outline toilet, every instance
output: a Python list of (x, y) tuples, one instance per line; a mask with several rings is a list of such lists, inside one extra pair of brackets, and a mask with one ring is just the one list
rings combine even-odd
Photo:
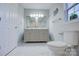
[(63, 32), (63, 41), (56, 41), (58, 40), (51, 41), (47, 43), (48, 47), (54, 55), (59, 56), (64, 56), (68, 54), (69, 55), (70, 55), (71, 49), (76, 49), (73, 47), (77, 46), (76, 47), (78, 46), (79, 35), (78, 34), (79, 32), (77, 31), (67, 31)]

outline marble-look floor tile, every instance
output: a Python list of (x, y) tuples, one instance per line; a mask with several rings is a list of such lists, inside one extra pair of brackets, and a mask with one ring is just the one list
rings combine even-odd
[(51, 52), (47, 46), (46, 43), (26, 43), (24, 44), (20, 46), (19, 46), (10, 53), (9, 52), (8, 56), (52, 56)]

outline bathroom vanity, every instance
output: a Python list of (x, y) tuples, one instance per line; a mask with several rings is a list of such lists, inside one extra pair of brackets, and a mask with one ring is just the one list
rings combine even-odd
[[(49, 10), (42, 10), (38, 9), (40, 10), (36, 9), (35, 10), (29, 9), (25, 9), (24, 12), (25, 13), (24, 16), (24, 24), (25, 22), (24, 27), (24, 42), (47, 42), (49, 39), (49, 34), (48, 30), (49, 26), (48, 28), (49, 23), (48, 25), (49, 21), (48, 22), (49, 18)], [(39, 17), (39, 15), (40, 15), (40, 16)]]
[(45, 41), (46, 43), (49, 39), (49, 36), (48, 29), (46, 28), (28, 28), (24, 30), (24, 42), (40, 42)]

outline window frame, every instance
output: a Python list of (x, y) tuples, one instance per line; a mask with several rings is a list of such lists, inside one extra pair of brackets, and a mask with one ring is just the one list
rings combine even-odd
[[(68, 17), (69, 17), (68, 14), (69, 16), (68, 11), (78, 5), (79, 3), (75, 3), (69, 7), (68, 8), (68, 3), (66, 3), (65, 6), (66, 17), (67, 21), (71, 21), (70, 20)], [(75, 10), (75, 12), (76, 12), (76, 11)]]

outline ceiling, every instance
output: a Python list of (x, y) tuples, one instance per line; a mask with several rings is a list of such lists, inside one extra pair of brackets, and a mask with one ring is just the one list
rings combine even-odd
[(50, 9), (50, 8), (52, 5), (52, 3), (22, 3), (21, 5), (26, 9)]

